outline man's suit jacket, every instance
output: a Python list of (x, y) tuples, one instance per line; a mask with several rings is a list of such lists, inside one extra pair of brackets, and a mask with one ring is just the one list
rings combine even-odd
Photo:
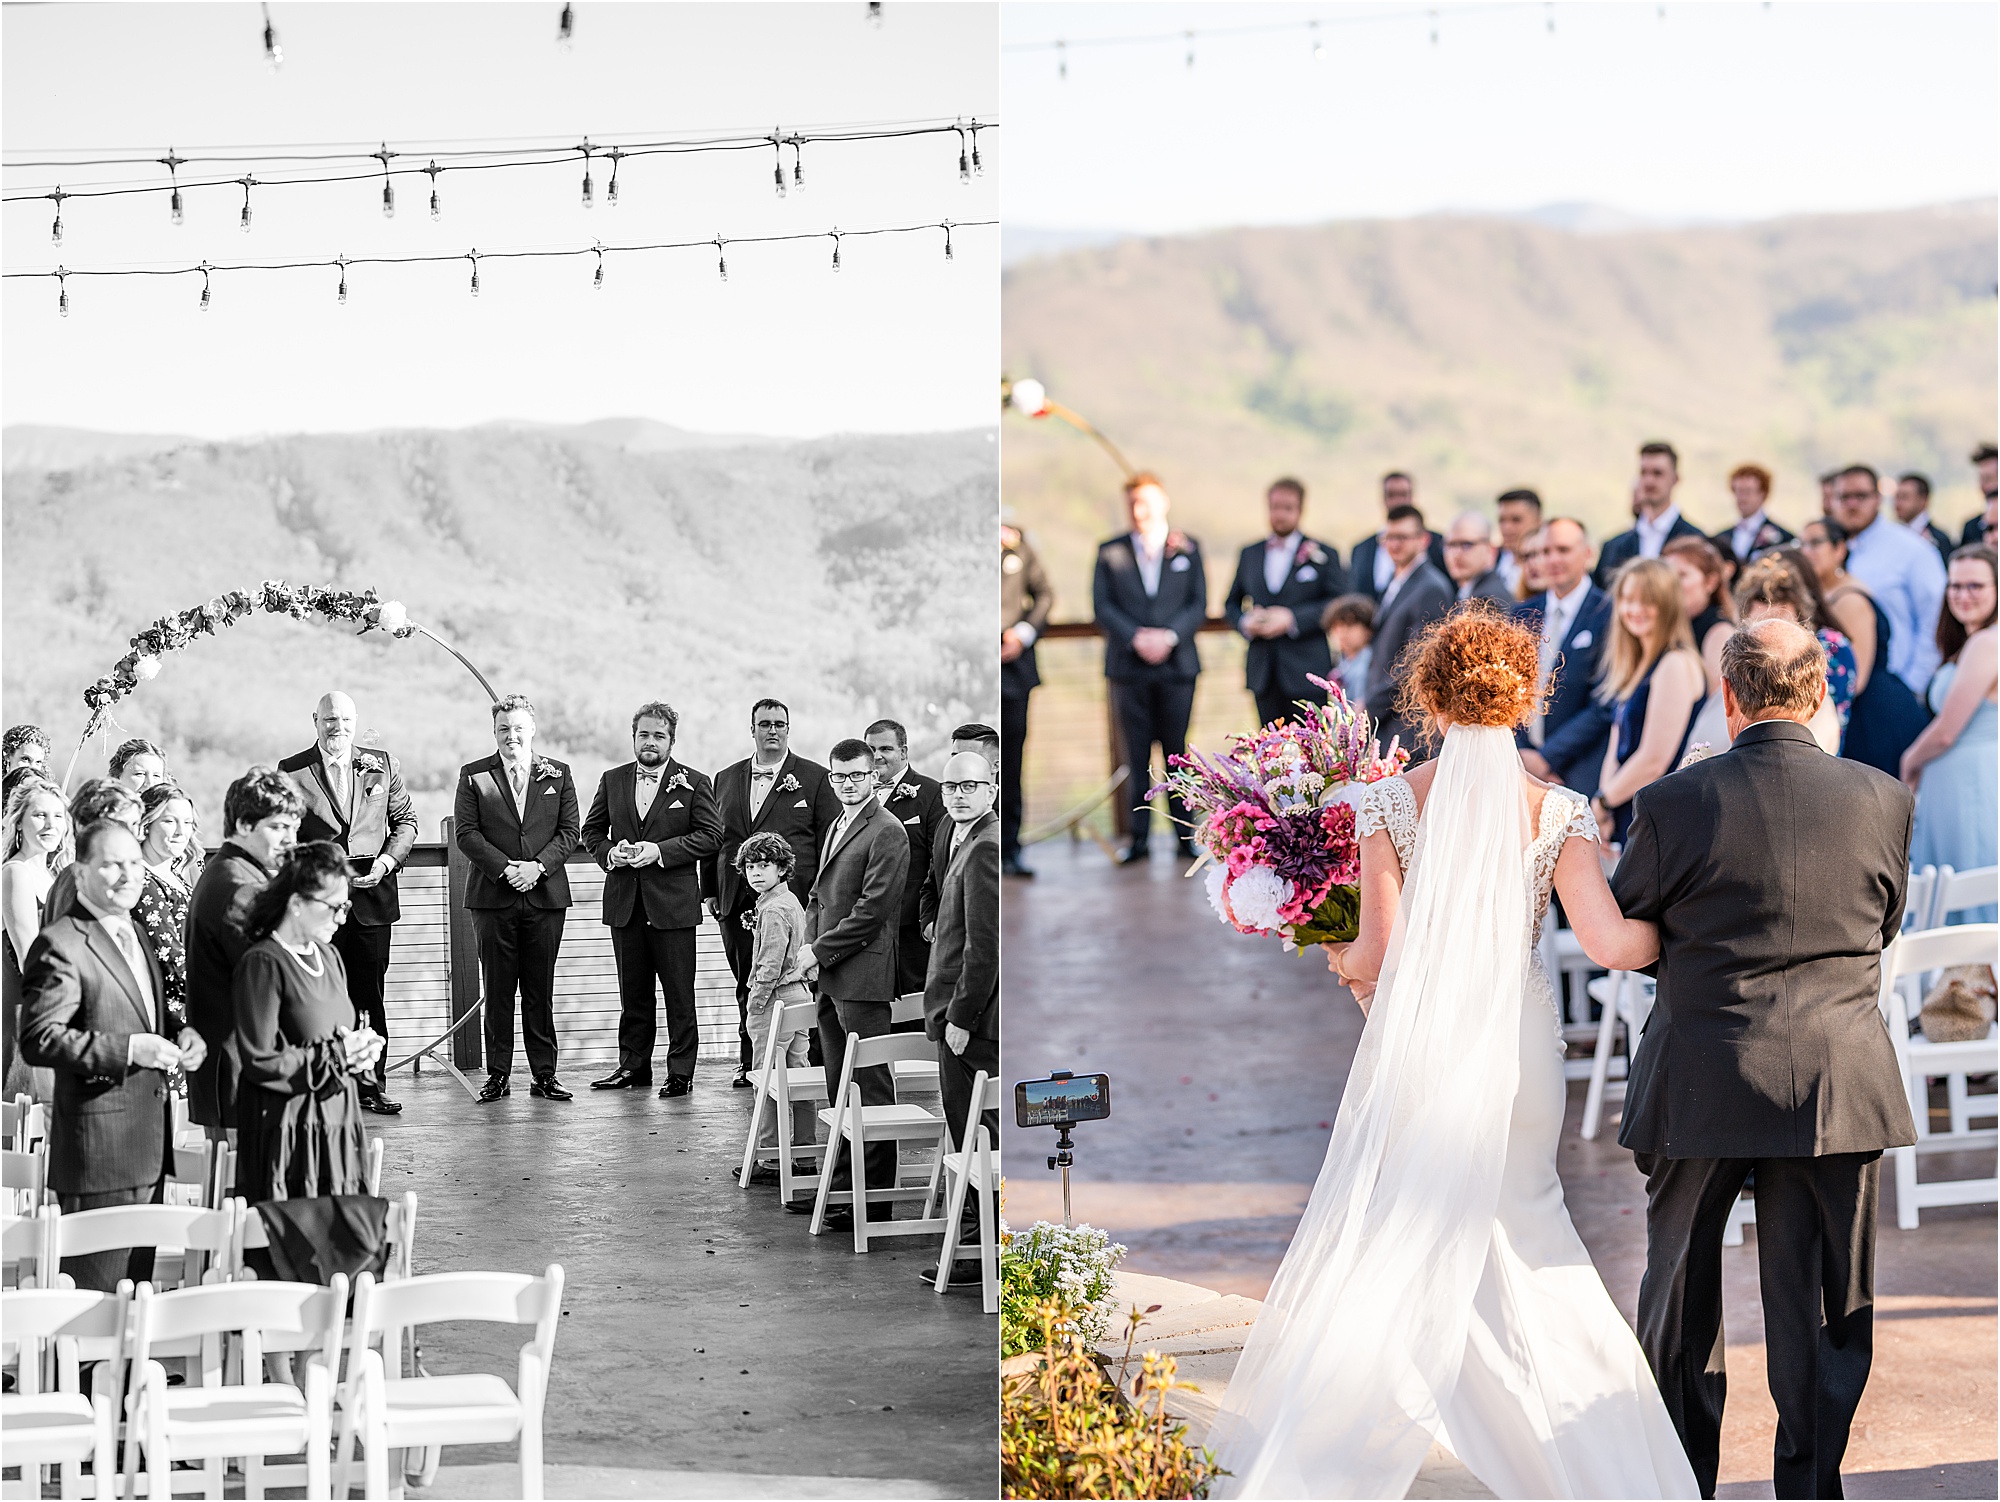
[(1264, 567), (1267, 543), (1260, 541), (1244, 548), (1223, 609), (1231, 628), (1240, 632), (1242, 619), (1252, 609), (1281, 605), (1294, 611), (1296, 635), (1248, 640), (1246, 655), (1246, 686), (1253, 694), (1282, 693), (1288, 701), (1317, 697), (1321, 692), (1308, 682), (1308, 674), (1330, 680), (1333, 658), (1320, 620), (1327, 604), (1344, 590), (1345, 578), (1336, 549), (1302, 536), (1286, 576), (1277, 592), (1269, 590)]
[(903, 828), (910, 844), (910, 859), (899, 918), (900, 926), (907, 927), (924, 923), (925, 889), (931, 867), (933, 849), (941, 843), (948, 847), (953, 824), (945, 810), (940, 782), (908, 767), (883, 803)]
[(19, 1047), (25, 1062), (54, 1070), (54, 1092), (48, 1138), (48, 1186), (61, 1194), (94, 1194), (152, 1184), (172, 1169), (167, 1079), (163, 1070), (127, 1067), (130, 1038), (139, 1033), (167, 1035), (162, 968), (142, 938), (137, 946), (148, 968), (153, 1004), (145, 1006), (135, 979), (112, 938), (80, 903), (78, 910), (47, 925), (31, 946), (23, 970)]
[[(947, 864), (925, 986), (925, 1014), (927, 1035), (941, 1040), (947, 1022), (970, 1031), (976, 1038), (999, 1039), (999, 850), (997, 817), (990, 811), (977, 820)], [(942, 841), (948, 850), (951, 836), (946, 834)]]
[(241, 846), (225, 838), (215, 857), (206, 862), (191, 894), (187, 926), (187, 1022), (203, 1037), (208, 1053), (200, 1069), (189, 1076), (190, 1119), (204, 1126), (234, 1127), (239, 1064), (235, 1047), (234, 972), (249, 943), (244, 930), (250, 905), (273, 873)]
[(1948, 566), (1951, 553), (1955, 550), (1950, 535), (1933, 522), (1927, 522), (1923, 535), (1932, 543)]
[(897, 819), (877, 800), (838, 837), (830, 834), (807, 905), (807, 939), (820, 966), (816, 984), (821, 995), (837, 1000), (891, 1002), (896, 997), (896, 951), (903, 892), (910, 861), (909, 841)]
[(1447, 576), (1426, 561), (1416, 567), (1376, 623), (1365, 704), (1374, 725), (1374, 733), (1385, 749), (1392, 737), (1400, 737), (1403, 746), (1420, 756), (1415, 726), (1401, 721), (1394, 706), (1405, 673), (1398, 661), (1411, 641), (1426, 627), (1443, 616), (1455, 601), (1455, 590)]
[(702, 896), (716, 899), (725, 919), (754, 902), (756, 895), (733, 866), (742, 843), (753, 833), (772, 832), (782, 835), (792, 847), (796, 864), (789, 884), (802, 907), (808, 904), (826, 832), (839, 817), (842, 806), (831, 788), (825, 767), (788, 752), (760, 809), (752, 817), (750, 790), (751, 759), (746, 759), (723, 769), (715, 778), (715, 791), (723, 828), (720, 849), (702, 862)]
[[(507, 909), (523, 896), (534, 907), (551, 910), (568, 908), (572, 901), (565, 863), (579, 843), (581, 834), (578, 801), (570, 768), (565, 763), (537, 754), (533, 757), (525, 796), (526, 812), (518, 810), (501, 757), (497, 753), (462, 767), (454, 803), (455, 843), (471, 863), (464, 902), (469, 910)], [(546, 875), (525, 893), (518, 892), (502, 878), (506, 865), (515, 860), (539, 861)]]
[[(279, 769), (290, 777), (307, 806), (298, 831), (299, 842), (332, 841), (348, 853), (357, 874), (364, 873), (378, 855), (387, 854), (400, 870), (415, 842), (419, 827), (395, 757), (380, 748), (356, 746), (351, 753), (353, 775), (348, 807), (339, 807), (326, 778), (323, 759), (316, 745), (279, 763)], [(396, 872), (392, 872), (374, 887), (350, 887), (353, 908), (347, 921), (370, 927), (391, 924), (401, 918)]]
[[(950, 858), (949, 821), (940, 838), (934, 839), (930, 848), (926, 872), (921, 885), (919, 920), (923, 925), (931, 925), (936, 921), (944, 882)], [(911, 875), (913, 879), (917, 874), (913, 868)]]
[[(661, 765), (659, 786), (643, 822), (637, 814), (637, 762), (625, 763), (604, 773), (581, 831), (582, 842), (606, 874), (601, 905), (604, 924), (624, 928), (637, 921), (659, 929), (696, 928), (702, 922), (700, 864), (720, 848), (723, 825), (708, 777), (670, 758)], [(650, 841), (659, 845), (660, 861), (643, 867), (611, 867), (610, 855), (619, 841)]]
[[(1148, 596), (1130, 535), (1119, 535), (1099, 545), (1093, 581), (1094, 617), (1106, 640), (1105, 675), (1109, 680), (1135, 683), (1192, 682), (1201, 671), (1195, 637), (1208, 612), (1205, 573), (1198, 543), (1175, 531), (1165, 541), (1156, 595)], [(1158, 665), (1146, 663), (1131, 647), (1136, 631), (1146, 627), (1172, 629), (1180, 638), (1169, 657)]]
[[(1346, 585), (1351, 592), (1363, 594), (1379, 603), (1382, 591), (1376, 588), (1374, 582), (1376, 562), (1379, 551), (1379, 534), (1372, 534), (1356, 544), (1350, 558)], [(1442, 537), (1434, 531), (1430, 533), (1426, 560), (1442, 574), (1448, 576)]]
[[(1503, 610), (1511, 612), (1516, 603), (1513, 593), (1497, 566), (1475, 580), (1464, 598), (1490, 600), (1501, 606)], [(1458, 598), (1458, 585), (1453, 584), (1454, 601)]]
[(1974, 546), (1986, 541), (1986, 530), (1983, 512), (1972, 517), (1966, 522), (1961, 535), (1960, 546)]
[(1823, 754), (1805, 726), (1778, 720), (1749, 724), (1727, 750), (1642, 788), (1612, 889), (1624, 914), (1661, 926), (1657, 1000), (1633, 1062), (1619, 1142), (1631, 1150), (1674, 1158), (1800, 1157), (1877, 1151), (1915, 1141), (1914, 1125), (1889, 1033), (1877, 1005), (1881, 952), (1903, 923), (1914, 798), (1902, 784), (1873, 768)]
[[(1608, 589), (1611, 578), (1621, 566), (1640, 555), (1640, 539), (1636, 527), (1608, 540), (1603, 546), (1598, 565), (1593, 575), (1593, 582), (1601, 589)], [(1704, 537), (1703, 533), (1683, 516), (1677, 516), (1664, 541), (1669, 543), (1682, 536)]]
[(1768, 517), (1757, 532), (1749, 555), (1734, 552), (1735, 533), (1733, 525), (1711, 535), (1710, 540), (1725, 558), (1734, 558), (1739, 567), (1770, 551), (1795, 541), (1795, 535)]
[[(1596, 796), (1613, 719), (1613, 707), (1596, 696), (1595, 689), (1604, 652), (1608, 650), (1612, 615), (1610, 597), (1592, 584), (1567, 629), (1552, 676), (1544, 723), (1544, 742), (1540, 750), (1551, 771), (1567, 786), (1588, 798)], [(1550, 603), (1547, 592), (1530, 597), (1515, 608), (1514, 617), (1539, 634)], [(1533, 746), (1525, 726), (1516, 735), (1519, 746)]]
[[(1055, 599), (1037, 555), (1018, 528), (1004, 523), (1001, 528), (1001, 629), (1004, 634), (1018, 624), (1027, 623), (1037, 635), (1046, 627)], [(1012, 661), (1001, 664), (1001, 692), (1003, 699), (1023, 699), (1040, 683), (1035, 646), (1031, 643)]]

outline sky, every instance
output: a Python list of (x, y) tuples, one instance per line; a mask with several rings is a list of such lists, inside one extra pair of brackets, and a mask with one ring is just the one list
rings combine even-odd
[[(71, 315), (59, 318), (53, 279), (7, 279), (0, 297), (3, 421), (209, 437), (640, 416), (701, 432), (788, 435), (949, 430), (992, 423), (998, 354), (998, 229), (965, 227), (945, 260), (943, 231), (845, 240), (835, 275), (831, 239), (728, 248), (725, 283), (713, 248), (607, 258), (605, 287), (593, 289), (594, 260), (483, 262), (479, 297), (469, 294), (471, 263), (350, 269), (344, 307), (334, 269), (213, 275), (210, 310), (199, 311), (200, 277), (70, 279)], [(576, 4), (572, 46), (557, 47), (558, 0), (508, 4), (272, 4), (284, 65), (265, 65), (258, 7), (248, 4), (6, 5), (1, 119), (8, 194), (106, 181), (164, 181), (159, 166), (54, 169), (14, 164), (90, 154), (190, 155), (201, 146), (549, 141), (997, 116), (996, 6), (890, 4), (876, 27), (858, 0), (776, 4)], [(240, 188), (187, 191), (185, 224), (173, 226), (164, 194), (67, 202), (59, 248), (48, 201), (6, 204), (0, 243), (7, 271), (565, 247), (998, 219), (1002, 140), (995, 129), (979, 135), (985, 175), (960, 183), (957, 135), (805, 148), (806, 191), (776, 197), (770, 150), (630, 160), (620, 170), (620, 204), (582, 206), (580, 163), (441, 177), (442, 218), (432, 223), (424, 178), (396, 178), (397, 215), (382, 217), (380, 182), (255, 190), (251, 231), (239, 231)]]
[[(1996, 77), (2000, 8), (1988, 3), (1742, 3), (1400, 4), (1378, 0), (1356, 5), (1007, 3), (1002, 10), (1002, 104), (1009, 127), (1008, 228), (1174, 233), (1245, 224), (1279, 224), (1463, 210), (1505, 213), (1581, 201), (1667, 221), (1755, 219), (1796, 212), (1881, 209), (1994, 195), (2000, 170)], [(1292, 31), (1196, 38), (1191, 68), (1184, 30), (1289, 23)], [(1090, 37), (1166, 34), (1144, 45), (1091, 46)], [(1031, 46), (1065, 38), (1066, 80), (1054, 51)], [(1313, 17), (1325, 56), (1314, 60)]]

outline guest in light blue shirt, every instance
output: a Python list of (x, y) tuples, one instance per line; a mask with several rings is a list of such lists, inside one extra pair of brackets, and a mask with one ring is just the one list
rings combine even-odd
[(1939, 663), (1936, 632), (1945, 592), (1946, 570), (1937, 550), (1891, 516), (1883, 516), (1878, 473), (1863, 464), (1843, 469), (1835, 484), (1832, 513), (1849, 534), (1848, 571), (1865, 585), (1891, 622), (1889, 669), (1922, 698)]

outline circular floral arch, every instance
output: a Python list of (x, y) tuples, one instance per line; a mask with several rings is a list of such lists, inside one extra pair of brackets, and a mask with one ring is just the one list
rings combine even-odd
[(81, 748), (103, 727), (111, 708), (160, 673), (164, 659), (206, 635), (215, 635), (243, 619), (261, 613), (360, 625), (359, 636), (380, 629), (401, 640), (421, 633), (466, 666), (493, 700), (499, 697), (486, 677), (460, 652), (413, 619), (400, 601), (382, 599), (374, 588), (356, 592), (268, 579), (251, 588), (227, 591), (199, 604), (160, 618), (131, 637), (128, 652), (106, 673), (84, 689), (82, 697), (90, 716), (64, 779), (65, 788)]

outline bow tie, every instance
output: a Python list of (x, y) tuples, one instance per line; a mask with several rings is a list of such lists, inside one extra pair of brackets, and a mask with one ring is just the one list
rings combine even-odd
[(638, 771), (638, 780), (645, 782), (656, 782), (660, 779), (663, 769), (657, 767), (650, 770), (642, 768)]
[(752, 780), (771, 780), (775, 778), (777, 772), (777, 768), (761, 769), (753, 766), (751, 773)]

